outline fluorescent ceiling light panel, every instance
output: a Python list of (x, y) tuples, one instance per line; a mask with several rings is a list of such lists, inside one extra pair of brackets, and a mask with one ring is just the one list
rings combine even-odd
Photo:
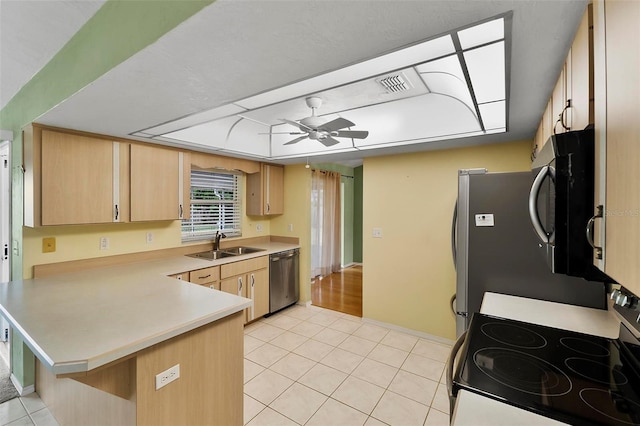
[(505, 43), (502, 41), (489, 45), (467, 51), (463, 53), (466, 62), (475, 96), (478, 104), (506, 99), (505, 88)]
[(325, 90), (329, 87), (335, 87), (346, 83), (376, 76), (401, 68), (407, 67), (431, 59), (456, 52), (450, 34), (441, 37), (418, 44), (349, 66), (302, 81), (235, 102), (237, 104), (251, 110), (264, 106), (290, 99), (304, 96)]
[(464, 30), (458, 31), (458, 36), (462, 48), (467, 49), (504, 38), (504, 18), (494, 20), (468, 28)]
[(464, 103), (475, 114), (475, 107), (457, 55), (452, 55), (447, 57), (420, 65), (414, 68), (419, 72), (421, 77), (431, 92), (443, 94), (450, 96)]
[(213, 148), (223, 148), (227, 139), (229, 133), (241, 118), (233, 116), (226, 118), (197, 125), (181, 130), (162, 135), (169, 138), (197, 144)]
[(499, 101), (495, 102), (489, 103), (479, 105), (480, 114), (481, 116), (486, 130), (493, 129), (505, 128), (506, 124), (506, 101)]
[(191, 126), (195, 126), (210, 121), (246, 111), (245, 109), (239, 106), (232, 104), (227, 104), (216, 108), (187, 116), (164, 124), (143, 130), (144, 133), (159, 135), (165, 135)]

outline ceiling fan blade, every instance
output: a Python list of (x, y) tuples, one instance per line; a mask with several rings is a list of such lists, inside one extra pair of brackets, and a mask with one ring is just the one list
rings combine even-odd
[(307, 134), (307, 132), (262, 132), (264, 133), (259, 133), (257, 134), (268, 135), (281, 134), (296, 135)]
[(297, 143), (307, 138), (308, 136), (308, 134), (304, 134), (306, 135), (297, 138), (285, 143), (284, 145), (289, 145)]
[(357, 131), (338, 131), (336, 135), (333, 136), (339, 137), (343, 137), (359, 139), (364, 139), (368, 136), (369, 132), (367, 131), (359, 131), (355, 130)]
[(339, 144), (339, 141), (335, 139), (330, 136), (328, 136), (321, 139), (318, 139), (318, 141), (322, 143), (325, 147), (329, 147), (334, 145)]
[(305, 125), (301, 123), (296, 122), (291, 120), (285, 119), (279, 119), (282, 121), (286, 123), (296, 127), (303, 131), (306, 130), (312, 130), (312, 129)]
[(336, 131), (345, 128), (355, 126), (355, 124), (350, 121), (343, 118), (337, 118), (318, 127), (318, 130), (329, 131)]

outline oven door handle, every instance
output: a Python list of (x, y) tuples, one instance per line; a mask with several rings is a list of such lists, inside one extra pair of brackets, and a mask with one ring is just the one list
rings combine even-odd
[(453, 393), (453, 373), (455, 361), (458, 353), (465, 340), (468, 331), (464, 331), (458, 338), (454, 344), (452, 348), (448, 359), (446, 365), (445, 369), (446, 373), (446, 383), (450, 407), (450, 413), (454, 413), (455, 401), (456, 397)]
[(538, 213), (537, 204), (538, 197), (544, 180), (548, 174), (555, 184), (555, 168), (548, 166), (543, 166), (535, 178), (532, 185), (529, 196), (528, 205), (530, 218), (535, 231), (539, 238), (543, 243), (548, 244), (554, 240), (555, 229), (550, 235), (546, 232), (542, 224)]

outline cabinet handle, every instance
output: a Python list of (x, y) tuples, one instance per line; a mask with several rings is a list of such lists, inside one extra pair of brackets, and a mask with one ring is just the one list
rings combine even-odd
[(253, 273), (251, 275), (251, 287), (253, 288), (255, 284), (255, 277)]
[(200, 279), (204, 279), (210, 277), (211, 275), (212, 274), (207, 274), (209, 275), (201, 276), (197, 277)]
[(586, 231), (586, 237), (589, 244), (594, 250), (596, 259), (603, 259), (603, 251), (602, 247), (596, 246), (594, 242), (593, 236), (594, 232), (594, 223), (597, 218), (603, 218), (603, 209), (604, 211), (603, 205), (597, 205), (596, 208), (596, 213), (589, 220), (587, 224)]
[(270, 211), (270, 204), (268, 203), (266, 203), (267, 211), (268, 214)]
[(119, 211), (118, 206), (119, 205), (115, 204), (115, 219), (117, 222), (119, 215)]
[(242, 277), (238, 277), (238, 295), (241, 296), (243, 286), (243, 282)]
[(181, 203), (179, 206), (179, 218), (183, 219), (183, 207)]

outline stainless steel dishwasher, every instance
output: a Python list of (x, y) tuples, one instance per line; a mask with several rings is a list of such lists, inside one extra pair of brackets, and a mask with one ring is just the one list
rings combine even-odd
[(299, 299), (299, 249), (294, 249), (276, 253), (270, 255), (269, 281), (270, 295), (270, 307), (269, 312), (273, 313), (283, 308), (296, 303)]

